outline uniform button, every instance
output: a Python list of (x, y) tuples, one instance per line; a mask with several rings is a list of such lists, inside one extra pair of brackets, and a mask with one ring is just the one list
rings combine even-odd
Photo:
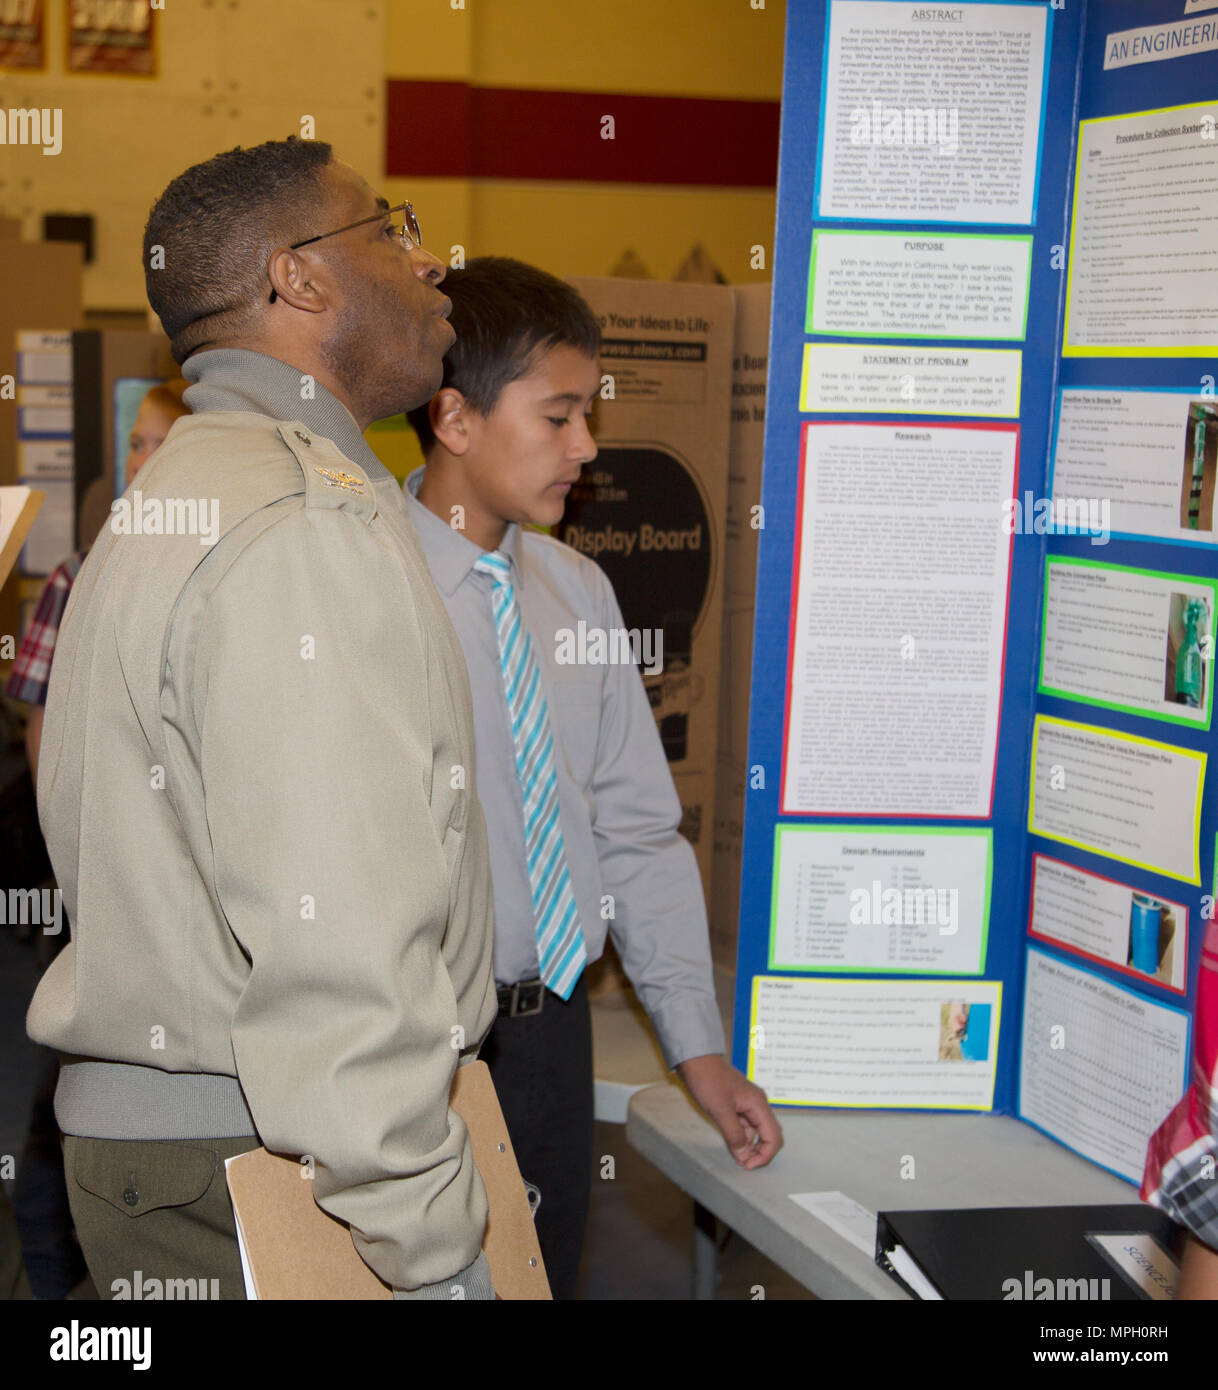
[(129, 1187), (124, 1190), (122, 1195), (125, 1203), (129, 1206), (133, 1206), (137, 1204), (139, 1200), (139, 1194), (134, 1188)]

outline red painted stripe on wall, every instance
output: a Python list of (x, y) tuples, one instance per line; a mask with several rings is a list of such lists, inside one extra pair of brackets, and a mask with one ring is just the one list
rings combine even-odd
[[(476, 87), (462, 82), (432, 82), (390, 78), (387, 83), (386, 175), (400, 176), (615, 182), (770, 188), (776, 183), (780, 102)], [(601, 138), (604, 116), (613, 116), (614, 139)]]

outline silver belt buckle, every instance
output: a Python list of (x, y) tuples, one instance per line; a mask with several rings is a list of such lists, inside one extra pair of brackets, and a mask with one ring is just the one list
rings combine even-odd
[(524, 1017), (539, 1014), (543, 1009), (545, 987), (541, 979), (530, 981), (518, 982), (511, 987), (512, 993), (509, 1017)]

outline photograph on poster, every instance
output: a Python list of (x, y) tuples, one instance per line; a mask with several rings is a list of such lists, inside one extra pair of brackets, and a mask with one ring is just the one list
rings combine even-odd
[(1116, 388), (1112, 387), (1063, 388), (1058, 396), (1051, 461), (1051, 491), (1054, 496), (1098, 498), (1108, 501), (1112, 535), (1213, 544), (1214, 479), (1218, 469), (1218, 400), (1197, 396), (1194, 388)]
[(1215, 475), (1218, 470), (1218, 408), (1213, 402), (1191, 401), (1185, 433), (1181, 482), (1180, 526), (1188, 530), (1213, 532)]
[(1033, 854), (1029, 935), (1174, 991), (1184, 994), (1189, 956), (1189, 909), (1181, 903), (1134, 889), (1130, 885), (1041, 854)]
[(1039, 692), (1160, 720), (1209, 728), (1212, 716), (1212, 683), (1209, 670), (1214, 612), (1218, 598), (1218, 581), (1095, 562), (1080, 558), (1054, 555), (1047, 558)]
[(942, 1004), (940, 1012), (939, 1061), (987, 1061), (989, 1056), (992, 1006), (987, 1003), (970, 1004), (966, 999), (956, 999)]
[(1028, 949), (1021, 1054), (1019, 1115), (1081, 1154), (1137, 1184), (1146, 1158), (1147, 1141), (1183, 1091), (1189, 1056), (1190, 1018), (1185, 1010), (1162, 1004), (1109, 982), (1091, 970), (1074, 967), (1038, 949)]
[(1211, 595), (1203, 596), (1173, 592), (1170, 599), (1170, 614), (1165, 657), (1165, 700), (1199, 712), (1205, 708), (1212, 695), (1212, 684), (1208, 677), (1209, 663), (1212, 659), (1212, 638), (1214, 606)]

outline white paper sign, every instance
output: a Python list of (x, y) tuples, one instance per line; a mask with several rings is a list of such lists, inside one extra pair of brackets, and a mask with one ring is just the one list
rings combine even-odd
[(860, 1251), (870, 1259), (875, 1258), (877, 1215), (840, 1191), (832, 1191), (788, 1195), (792, 1200)]

